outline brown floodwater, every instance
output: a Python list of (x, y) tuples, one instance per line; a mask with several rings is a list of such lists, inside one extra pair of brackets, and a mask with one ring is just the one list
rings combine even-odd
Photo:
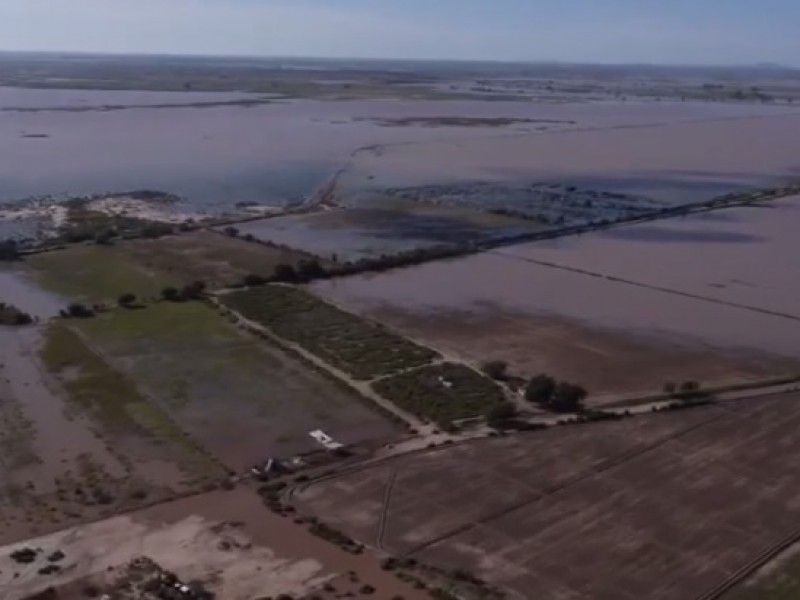
[[(307, 196), (349, 160), (358, 148), (450, 140), (480, 140), (518, 134), (536, 137), (562, 129), (601, 128), (786, 113), (786, 107), (692, 103), (579, 103), (555, 105), (521, 102), (370, 100), (348, 101), (281, 101), (253, 106), (147, 108), (147, 104), (161, 105), (246, 99), (243, 95), (150, 92), (35, 90), (0, 89), (0, 109), (25, 107), (38, 109), (113, 105), (137, 107), (110, 111), (39, 110), (34, 112), (0, 111), (0, 203), (47, 194), (85, 194), (148, 188), (184, 195), (197, 208), (219, 211), (243, 202), (281, 204)], [(543, 133), (535, 122), (522, 127), (383, 127), (375, 120), (413, 117), (499, 117), (576, 122), (572, 125), (549, 124)], [(440, 180), (451, 175), (453, 156), (463, 155), (462, 149), (427, 147), (412, 150), (405, 148), (419, 159), (412, 170), (431, 175), (441, 166)], [(481, 176), (488, 170), (504, 170), (505, 158), (530, 150), (500, 141), (479, 151), (483, 157), (496, 157), (472, 174)], [(523, 165), (528, 171), (562, 177), (565, 171), (534, 163)], [(509, 166), (511, 176), (517, 176), (520, 164)], [(458, 162), (462, 175), (470, 160)], [(541, 141), (547, 149), (554, 142)], [(692, 168), (704, 168), (702, 161)]]
[(584, 274), (540, 265), (513, 256), (489, 253), (379, 274), (319, 282), (312, 287), (321, 295), (362, 311), (389, 310), (426, 315), (445, 314), (456, 311), (487, 315), (510, 312), (535, 316), (553, 316), (597, 328), (656, 339), (666, 343), (682, 344), (709, 349), (746, 350), (791, 357), (800, 356), (800, 321), (716, 302), (679, 295)]
[(724, 210), (643, 224), (615, 228), (579, 236), (507, 247), (496, 253), (566, 266), (654, 286), (800, 317), (800, 276), (800, 197), (796, 196), (758, 206)]
[(569, 131), (542, 132), (538, 135), (500, 137), (478, 141), (450, 141), (391, 147), (377, 153), (359, 155), (357, 164), (349, 176), (352, 185), (396, 186), (425, 185), (438, 182), (479, 181), (557, 181), (585, 188), (647, 197), (671, 203), (698, 201), (743, 188), (768, 186), (780, 181), (800, 177), (800, 113), (785, 112), (770, 116), (734, 117), (718, 116), (692, 122), (671, 119), (665, 110), (661, 120), (599, 127), (589, 123)]

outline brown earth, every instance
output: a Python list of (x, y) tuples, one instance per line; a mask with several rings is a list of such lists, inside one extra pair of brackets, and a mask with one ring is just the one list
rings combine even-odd
[(704, 598), (769, 557), (769, 553), (800, 534), (800, 477), (794, 457), (800, 452), (800, 398), (797, 394), (734, 402), (617, 422), (560, 428), (501, 439), (484, 440), (406, 456), (294, 490), (296, 504), (360, 540), (446, 568), (464, 568), (510, 590), (519, 598), (626, 600), (645, 597), (656, 600)]

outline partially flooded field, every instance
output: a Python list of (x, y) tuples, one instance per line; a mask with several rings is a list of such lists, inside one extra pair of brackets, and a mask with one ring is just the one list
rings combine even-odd
[(666, 381), (727, 382), (800, 372), (798, 336), (800, 321), (712, 301), (674, 294), (563, 269), (551, 268), (508, 255), (489, 253), (389, 272), (314, 283), (314, 292), (386, 323), (409, 336), (445, 353), (478, 364), (488, 360), (506, 360), (514, 371), (526, 377), (542, 372), (583, 384), (592, 394), (653, 392), (660, 390)]
[[(279, 596), (332, 598), (348, 592), (348, 597), (387, 600), (398, 597), (419, 600), (428, 595), (382, 570), (376, 557), (350, 554), (309, 533), (305, 527), (271, 513), (250, 490), (234, 490), (201, 495), (31, 539), (26, 543), (0, 547), (0, 585), (4, 600), (20, 600), (53, 587), (58, 590), (58, 599), (81, 600), (107, 592), (121, 593), (128, 563), (145, 555), (184, 582), (199, 584), (222, 600), (245, 600)], [(33, 564), (17, 564), (8, 555), (23, 547), (40, 549)], [(42, 575), (38, 569), (56, 566), (54, 574)], [(54, 562), (47, 559), (59, 551), (64, 555)]]
[(253, 235), (258, 239), (301, 249), (320, 256), (342, 260), (357, 260), (361, 258), (377, 258), (383, 255), (447, 244), (458, 245), (539, 230), (541, 226), (534, 223), (508, 216), (487, 214), (467, 209), (440, 207), (394, 200), (384, 201), (375, 200), (354, 208), (336, 209), (313, 214), (281, 217), (245, 223), (238, 226), (240, 233)]
[(268, 344), (241, 332), (211, 309), (200, 303), (159, 303), (140, 310), (120, 310), (80, 323), (80, 329), (96, 348), (133, 379), (200, 444), (232, 469), (238, 471), (274, 456), (287, 457), (319, 448), (308, 432), (321, 428), (342, 443), (380, 442), (394, 437), (394, 426), (375, 413), (366, 402)]

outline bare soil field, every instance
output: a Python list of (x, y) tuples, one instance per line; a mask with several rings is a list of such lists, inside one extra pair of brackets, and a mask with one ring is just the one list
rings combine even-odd
[(654, 286), (800, 317), (796, 302), (800, 292), (797, 278), (787, 275), (800, 270), (800, 240), (797, 235), (800, 224), (800, 197), (791, 197), (750, 207), (728, 209), (638, 225), (625, 226), (578, 236), (503, 248), (501, 253)]
[(462, 568), (510, 590), (514, 597), (605, 600), (699, 598), (718, 589), (791, 536), (797, 536), (800, 480), (792, 458), (800, 449), (800, 406), (797, 395), (752, 399), (617, 422), (557, 428), (541, 432), (473, 442), (401, 457), (295, 489), (294, 500), (297, 506), (368, 544), (450, 569)]
[(80, 323), (79, 327), (97, 350), (128, 375), (205, 448), (236, 471), (273, 456), (288, 456), (319, 448), (308, 433), (321, 428), (340, 442), (350, 444), (391, 439), (395, 432), (394, 426), (372, 410), (367, 401), (340, 387), (335, 382), (272, 346), (240, 331), (207, 306), (199, 303), (159, 303), (140, 310), (117, 310)]
[[(215, 492), (173, 502), (29, 540), (24, 543), (0, 548), (0, 585), (4, 600), (19, 600), (52, 586), (61, 592), (58, 597), (64, 600), (83, 600), (91, 587), (102, 592), (122, 575), (126, 564), (137, 557), (146, 556), (173, 573), (183, 582), (199, 582), (218, 598), (226, 600), (252, 600), (284, 594), (298, 598), (312, 594), (327, 597), (350, 592), (352, 598), (371, 598), (387, 600), (397, 595), (413, 600), (420, 600), (424, 595), (381, 569), (376, 557), (350, 554), (312, 535), (303, 527), (269, 512), (259, 501), (257, 495), (245, 489), (225, 492)], [(8, 554), (23, 547), (42, 549), (34, 563), (26, 565), (15, 564)], [(38, 570), (47, 565), (58, 565), (58, 573), (41, 575)], [(48, 561), (47, 557), (58, 550), (65, 556), (57, 561)], [(358, 591), (368, 584), (376, 591), (369, 595)]]
[(505, 360), (516, 375), (529, 376), (542, 372), (584, 385), (592, 396), (612, 394), (646, 394), (659, 391), (667, 381), (697, 380), (704, 384), (724, 383), (800, 373), (798, 337), (800, 321), (719, 303), (618, 282), (608, 278), (540, 265), (502, 253), (483, 254), (384, 273), (315, 283), (312, 287), (316, 294), (385, 323), (410, 338), (424, 343), (448, 356), (457, 357), (477, 365), (490, 360)]

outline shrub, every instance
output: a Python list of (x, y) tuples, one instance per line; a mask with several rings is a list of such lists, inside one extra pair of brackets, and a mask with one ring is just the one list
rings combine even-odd
[(135, 303), (136, 299), (135, 295), (131, 293), (127, 293), (122, 295), (118, 299), (118, 304), (123, 307), (128, 307)]
[(531, 378), (526, 387), (525, 393), (525, 397), (527, 401), (544, 405), (549, 403), (554, 393), (556, 386), (555, 380), (551, 377), (545, 374), (541, 374)]

